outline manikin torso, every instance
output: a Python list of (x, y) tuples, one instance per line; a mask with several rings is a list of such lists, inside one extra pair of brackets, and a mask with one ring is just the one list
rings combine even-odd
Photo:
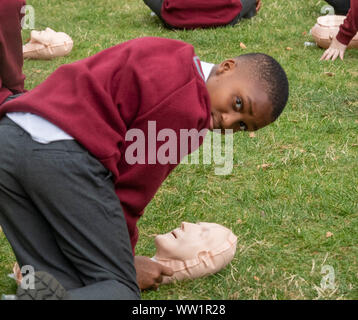
[(153, 260), (172, 268), (174, 272), (173, 277), (164, 277), (163, 283), (169, 283), (175, 280), (193, 279), (215, 273), (225, 267), (234, 257), (236, 250), (237, 237), (228, 229), (218, 224), (201, 222), (196, 224), (183, 222), (180, 227), (166, 234), (158, 235), (155, 239), (155, 243), (157, 250)]
[(44, 31), (31, 31), (31, 38), (29, 42), (23, 46), (23, 52), (24, 58), (35, 59), (51, 59), (57, 57), (65, 56), (71, 52), (73, 46), (73, 42), (71, 38), (65, 33), (61, 32), (57, 32), (47, 27)]

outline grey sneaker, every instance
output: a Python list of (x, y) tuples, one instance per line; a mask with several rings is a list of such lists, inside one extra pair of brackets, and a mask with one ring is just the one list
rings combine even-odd
[(66, 290), (62, 286), (54, 277), (49, 274), (45, 272), (39, 271), (34, 274), (35, 279), (34, 283), (35, 289), (24, 289), (20, 286), (18, 287), (16, 295), (18, 300), (61, 300), (66, 299), (67, 294)]

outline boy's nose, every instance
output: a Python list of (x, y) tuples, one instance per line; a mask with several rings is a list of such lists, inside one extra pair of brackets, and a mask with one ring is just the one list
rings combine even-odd
[(233, 128), (235, 123), (239, 120), (238, 117), (239, 115), (234, 114), (230, 113), (224, 113), (221, 115), (222, 119), (221, 124), (224, 130), (225, 129), (231, 129)]

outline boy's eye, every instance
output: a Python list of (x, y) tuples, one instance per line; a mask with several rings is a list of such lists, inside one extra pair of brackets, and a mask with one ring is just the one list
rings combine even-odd
[(246, 131), (247, 129), (247, 128), (246, 124), (242, 121), (240, 121), (239, 124), (240, 131)]
[(242, 108), (242, 102), (240, 98), (236, 98), (235, 107), (237, 111), (241, 110)]

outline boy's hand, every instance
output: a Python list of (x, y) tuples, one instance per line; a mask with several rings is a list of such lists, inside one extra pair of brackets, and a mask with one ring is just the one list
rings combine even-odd
[(256, 13), (259, 11), (262, 5), (262, 4), (261, 0), (256, 0)]
[(330, 45), (330, 46), (324, 53), (320, 59), (321, 60), (331, 60), (333, 61), (339, 56), (341, 60), (343, 60), (344, 54), (347, 47), (347, 46), (341, 43), (334, 37)]
[(164, 276), (173, 276), (173, 270), (168, 267), (158, 263), (145, 256), (134, 256), (134, 262), (137, 275), (137, 282), (140, 289), (143, 290), (152, 288), (156, 289), (162, 281)]

